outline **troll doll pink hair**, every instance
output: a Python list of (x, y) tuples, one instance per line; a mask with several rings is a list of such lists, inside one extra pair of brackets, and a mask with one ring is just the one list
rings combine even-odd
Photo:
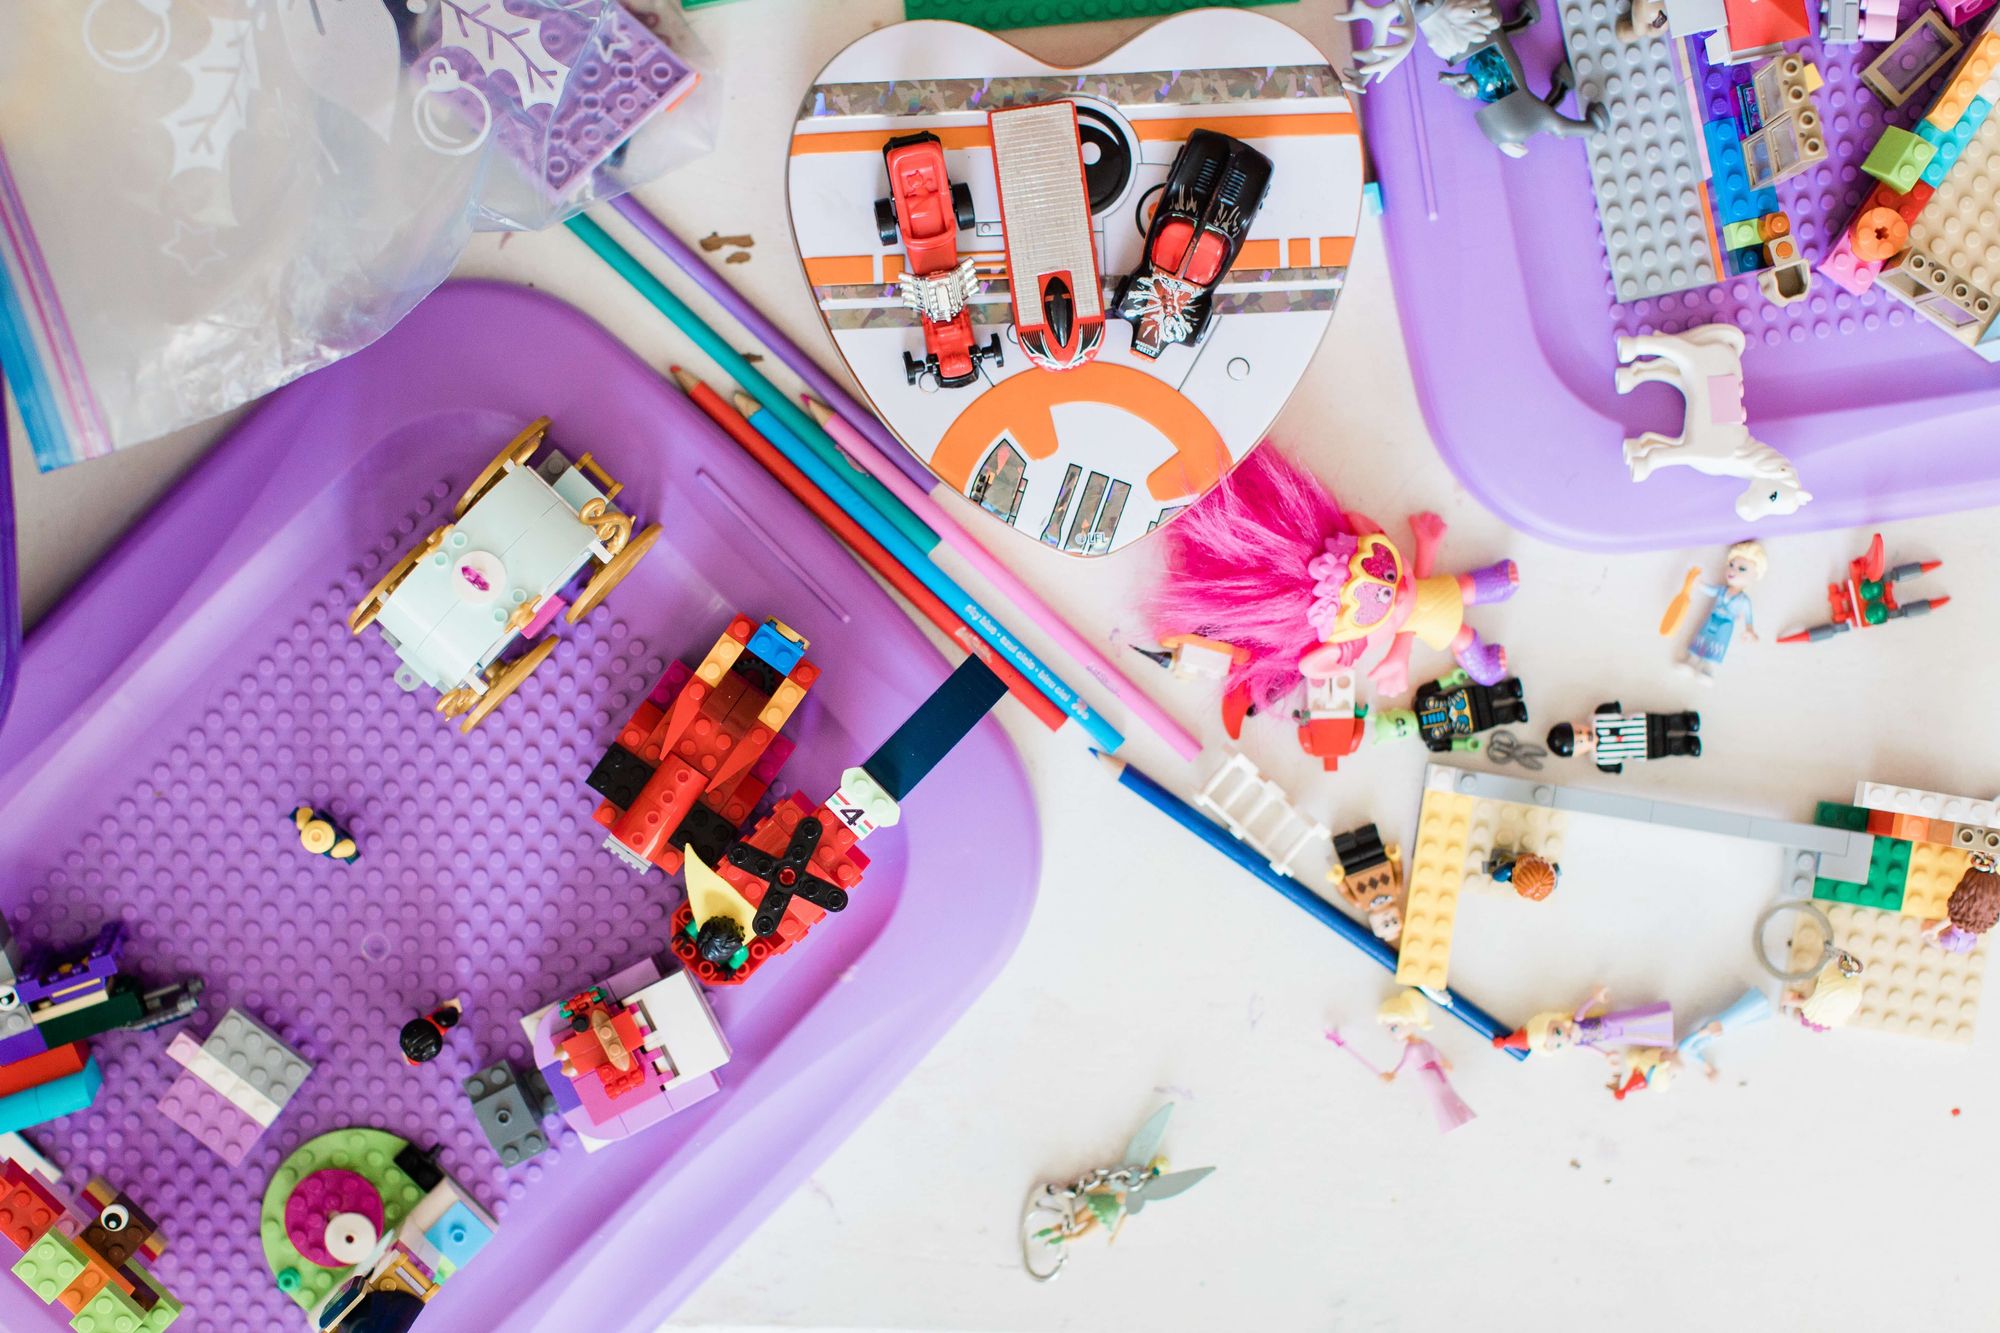
[[(1314, 602), (1314, 580), (1306, 568), (1335, 534), (1358, 535), (1382, 530), (1363, 515), (1345, 512), (1317, 480), (1266, 441), (1253, 450), (1219, 485), (1166, 528), (1166, 577), (1146, 606), (1157, 636), (1197, 632), (1247, 650), (1248, 661), (1231, 672), (1229, 687), (1246, 686), (1255, 705), (1266, 709), (1299, 684), (1298, 661), (1319, 643), (1307, 616)], [(1351, 665), (1363, 655), (1368, 641), (1357, 639), (1337, 646), (1336, 664)]]

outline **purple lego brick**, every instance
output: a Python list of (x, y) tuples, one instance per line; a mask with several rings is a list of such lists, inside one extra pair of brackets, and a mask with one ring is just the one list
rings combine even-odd
[(160, 1114), (189, 1133), (232, 1167), (241, 1164), (263, 1132), (263, 1126), (223, 1095), (190, 1071), (183, 1071), (161, 1097), (158, 1106)]
[(0, 1040), (0, 1065), (10, 1064), (43, 1052), (47, 1049), (47, 1044), (39, 1029), (33, 1027)]
[(31, 964), (29, 974), (20, 978), (14, 988), (20, 1001), (30, 1005), (78, 998), (82, 992), (94, 988), (101, 989), (117, 972), (128, 930), (122, 920), (104, 924), (91, 944), (83, 950), (57, 955), (46, 963)]
[[(1747, 332), (1745, 403), (1754, 435), (1791, 458), (1815, 500), (1792, 517), (1759, 521), (1758, 535), (1868, 524), (2000, 503), (2000, 463), (1987, 425), (2000, 410), (2000, 385), (1989, 366), (1884, 292), (1848, 295), (1817, 274), (1811, 292), (1785, 309), (1765, 301), (1752, 276), (1624, 305), (1615, 300), (1583, 146), (1539, 139), (1522, 160), (1505, 159), (1482, 137), (1465, 105), (1435, 83), (1441, 64), (1421, 47), (1389, 83), (1368, 93), (1362, 120), (1386, 199), (1384, 226), (1394, 287), (1420, 399), (1440, 452), (1472, 493), (1514, 525), (1562, 545), (1610, 551), (1705, 545), (1741, 538), (1733, 481), (1679, 470), (1634, 485), (1622, 462), (1621, 439), (1680, 424), (1680, 399), (1663, 386), (1616, 394), (1614, 337), (1731, 321)], [(1899, 111), (1887, 112), (1857, 77), (1874, 48), (1803, 46), (1826, 78), (1817, 100), (1829, 157), (1776, 187), (1803, 254), (1816, 265), (1873, 181), (1857, 169), (1887, 123), (1908, 127), (1931, 98), (1925, 91)], [(1553, 12), (1515, 41), (1529, 69), (1549, 69), (1562, 55)], [(1495, 421), (1493, 402), (1533, 402), (1534, 411)], [(1635, 165), (1645, 163), (1647, 145), (1632, 144)]]
[[(903, 806), (903, 823), (869, 841), (874, 863), (850, 906), (746, 987), (713, 998), (734, 1053), (720, 1093), (613, 1151), (584, 1155), (570, 1129), (550, 1121), (552, 1150), (509, 1170), (492, 1151), (460, 1084), (499, 1058), (529, 1064), (517, 1015), (663, 947), (678, 890), (662, 876), (639, 879), (603, 852), (585, 777), (611, 736), (671, 659), (705, 652), (734, 609), (781, 617), (812, 637), (826, 675), (786, 728), (800, 743), (789, 772), (803, 790), (828, 792), (944, 679), (948, 665), (831, 537), (652, 368), (575, 310), (515, 285), (458, 284), (434, 294), (377, 344), (271, 395), (40, 627), (26, 648), (17, 704), (0, 731), (0, 900), (26, 949), (84, 937), (114, 917), (134, 924), (126, 963), (142, 976), (200, 975), (209, 983), (197, 1032), (234, 1005), (257, 1015), (318, 1063), (281, 1118), (234, 1169), (157, 1114), (174, 1069), (159, 1035), (115, 1032), (92, 1044), (107, 1080), (96, 1103), (36, 1135), (51, 1157), (118, 1182), (174, 1237), (168, 1273), (201, 1327), (285, 1328), (299, 1317), (265, 1268), (253, 1215), (270, 1168), (302, 1140), (359, 1122), (440, 1144), (444, 1167), (504, 1223), (490, 1246), (434, 1300), (423, 1328), (650, 1330), (856, 1126), (987, 984), (1022, 934), (1038, 880), (1036, 830), (1023, 771), (995, 721), (980, 725)], [(375, 636), (349, 636), (344, 615), (405, 548), (449, 517), (457, 493), (525, 422), (546, 412), (565, 452), (593, 450), (664, 539), (599, 609), (559, 635), (551, 659), (469, 737), (391, 683), (395, 657)], [(365, 858), (351, 866), (305, 855), (281, 815), (305, 788), (370, 830)], [(411, 1070), (394, 1041), (403, 1021), (455, 993), (467, 1010), (439, 1060)], [(20, 1283), (0, 1283), (0, 1327), (18, 1333), (63, 1327)], [(964, 858), (967, 829), (1008, 855)]]

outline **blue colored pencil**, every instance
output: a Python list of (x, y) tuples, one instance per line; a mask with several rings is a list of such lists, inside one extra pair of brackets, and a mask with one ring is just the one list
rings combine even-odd
[[(1392, 974), (1397, 966), (1397, 953), (1356, 921), (1291, 876), (1279, 873), (1253, 848), (1127, 762), (1100, 752), (1098, 757), (1125, 787), (1284, 897), (1294, 903)], [(1444, 1011), (1489, 1040), (1508, 1035), (1513, 1029), (1499, 1022), (1484, 1010), (1447, 988), (1440, 995), (1426, 990)], [(1526, 1051), (1511, 1049), (1506, 1052), (1517, 1060), (1526, 1057)]]
[(759, 406), (754, 398), (739, 392), (733, 402), (749, 423), (910, 572), (1083, 729), (1099, 749), (1113, 752), (1125, 739), (990, 614), (978, 601), (947, 575), (920, 548), (863, 499), (842, 470), (830, 466), (800, 440), (776, 414)]

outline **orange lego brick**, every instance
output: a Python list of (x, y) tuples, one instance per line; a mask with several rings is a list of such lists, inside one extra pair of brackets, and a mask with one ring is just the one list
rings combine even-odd
[(1898, 813), (1893, 816), (1892, 836), (1911, 841), (1920, 841), (1928, 834), (1930, 821), (1924, 816)]
[(58, 1296), (59, 1302), (73, 1314), (77, 1313), (91, 1300), (112, 1283), (112, 1271), (97, 1257), (86, 1252), (86, 1263), (83, 1269)]
[(2000, 32), (1988, 30), (1976, 41), (1971, 51), (1963, 60), (1925, 118), (1935, 128), (1948, 132), (1954, 128), (2000, 59)]

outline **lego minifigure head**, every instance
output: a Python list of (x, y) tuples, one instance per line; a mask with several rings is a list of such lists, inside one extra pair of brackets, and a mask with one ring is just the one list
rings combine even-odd
[(1739, 591), (1764, 577), (1768, 566), (1768, 558), (1760, 542), (1747, 540), (1733, 544), (1727, 551), (1723, 580), (1727, 589)]
[(1406, 988), (1387, 998), (1378, 1009), (1376, 1018), (1392, 1035), (1401, 1038), (1428, 1029), (1432, 1026), (1429, 1002), (1422, 992), (1413, 988)]
[(1576, 729), (1573, 724), (1565, 722), (1552, 727), (1546, 738), (1546, 743), (1551, 753), (1562, 758), (1570, 758), (1575, 754)]
[(745, 946), (745, 937), (741, 926), (733, 919), (722, 916), (714, 916), (701, 923), (696, 936), (696, 950), (700, 959), (726, 971), (731, 967), (736, 956)]
[(1367, 912), (1368, 923), (1373, 934), (1386, 943), (1395, 944), (1400, 936), (1402, 921), (1391, 894), (1384, 893), (1373, 896), (1369, 901)]
[(1981, 935), (1991, 930), (2000, 919), (2000, 876), (1989, 870), (1974, 867), (1966, 870), (1948, 900), (1946, 910), (1951, 925), (1969, 934)]
[(331, 851), (338, 837), (335, 826), (324, 813), (310, 807), (301, 806), (294, 812), (294, 820), (299, 831), (300, 841), (306, 850), (317, 855), (324, 855)]
[(1418, 734), (1418, 721), (1414, 712), (1406, 709), (1392, 709), (1377, 713), (1375, 720), (1373, 743), (1378, 744), (1400, 741), (1415, 738)]

